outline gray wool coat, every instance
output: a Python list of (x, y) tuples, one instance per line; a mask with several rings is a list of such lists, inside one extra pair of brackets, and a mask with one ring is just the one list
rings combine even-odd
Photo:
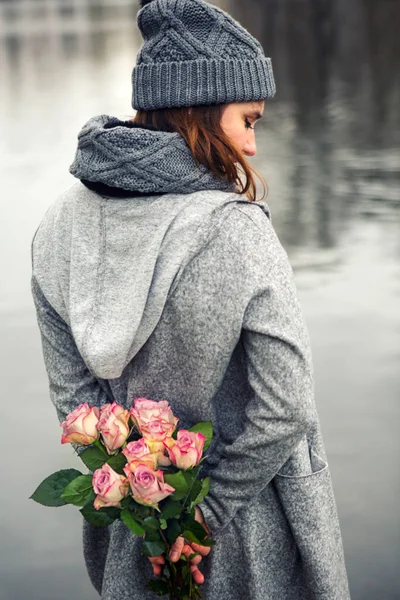
[[(190, 426), (199, 421), (212, 420), (215, 436), (202, 473), (211, 476), (211, 492), (200, 505), (216, 545), (200, 565), (206, 579), (202, 589), (205, 600), (348, 600), (349, 591), (336, 505), (314, 398), (313, 371), (309, 340), (287, 255), (272, 226), (268, 206), (263, 202), (254, 203), (230, 192), (212, 191), (118, 199), (101, 196), (77, 183), (50, 207), (36, 233), (32, 245), (32, 287), (52, 400), (61, 420), (82, 401), (100, 406), (113, 400), (128, 407), (136, 396), (168, 400), (181, 425)], [(141, 539), (133, 537), (121, 521), (102, 529), (83, 523), (84, 557), (90, 579), (103, 600), (151, 600), (155, 596), (144, 587), (152, 575), (151, 563), (140, 554)]]

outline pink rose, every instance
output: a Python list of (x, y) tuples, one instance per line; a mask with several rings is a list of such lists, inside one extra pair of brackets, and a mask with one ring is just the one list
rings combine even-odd
[(99, 417), (99, 409), (96, 407), (90, 407), (87, 403), (83, 403), (70, 413), (67, 416), (66, 421), (62, 422), (63, 434), (61, 439), (61, 443), (77, 443), (83, 445), (89, 445), (98, 439), (99, 436), (97, 428)]
[(133, 471), (134, 467), (132, 466), (140, 463), (147, 464), (154, 470), (158, 468), (158, 466), (167, 466), (171, 465), (171, 461), (165, 456), (165, 448), (163, 442), (156, 442), (148, 441), (141, 437), (140, 439), (129, 443), (122, 452), (126, 456), (130, 470)]
[(150, 449), (143, 437), (138, 440), (128, 443), (124, 450), (122, 452), (126, 457), (128, 462), (139, 459), (140, 458), (151, 453)]
[[(164, 400), (160, 401), (155, 401), (144, 398), (136, 398), (134, 401), (134, 407), (130, 410), (133, 421), (144, 437), (161, 441), (167, 436), (171, 436), (175, 429), (179, 419), (174, 416), (168, 402)], [(150, 425), (156, 423), (159, 425)], [(150, 437), (154, 435), (157, 437)]]
[(131, 488), (133, 498), (137, 502), (146, 506), (150, 506), (154, 508), (158, 508), (158, 503), (176, 490), (173, 487), (164, 482), (164, 476), (162, 470), (153, 470), (146, 464), (137, 464), (133, 472), (127, 467), (123, 468), (126, 474)]
[(113, 455), (124, 444), (130, 432), (129, 425), (129, 412), (115, 402), (106, 404), (101, 408), (98, 428), (101, 434), (108, 453)]
[(165, 421), (161, 420), (154, 420), (150, 422), (141, 425), (140, 430), (144, 438), (149, 441), (160, 442), (162, 443), (166, 438), (172, 436), (176, 426), (175, 424), (171, 424)]
[(101, 507), (112, 506), (120, 507), (120, 501), (129, 493), (129, 484), (127, 478), (118, 474), (106, 463), (101, 468), (94, 471), (92, 481), (93, 489), (97, 495), (94, 501), (94, 508), (98, 511)]
[(140, 463), (148, 465), (153, 470), (157, 468), (158, 464), (158, 453), (153, 453), (148, 446), (143, 438), (129, 443), (122, 452), (127, 459), (130, 470), (132, 470), (133, 466)]
[(183, 430), (179, 430), (177, 436), (177, 440), (170, 438), (166, 439), (164, 443), (172, 462), (178, 469), (187, 469), (198, 465), (202, 456), (204, 445), (206, 438), (203, 434)]

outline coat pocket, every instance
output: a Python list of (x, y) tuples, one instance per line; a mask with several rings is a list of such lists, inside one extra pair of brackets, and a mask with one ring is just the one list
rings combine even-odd
[(305, 435), (294, 452), (277, 473), (277, 476), (290, 478), (293, 477), (307, 477), (321, 472), (329, 468), (326, 460), (318, 455), (316, 451), (306, 436)]
[(273, 482), (300, 554), (305, 578), (313, 600), (348, 600), (350, 597), (339, 522), (328, 463), (315, 451), (306, 436), (289, 459), (275, 476)]

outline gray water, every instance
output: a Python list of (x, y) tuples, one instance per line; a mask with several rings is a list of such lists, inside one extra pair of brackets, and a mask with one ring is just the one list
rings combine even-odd
[[(278, 92), (275, 100), (267, 103), (264, 120), (257, 127), (258, 154), (252, 162), (267, 179), (273, 223), (293, 265), (298, 290), (311, 335), (316, 377), (316, 399), (335, 489), (353, 600), (394, 600), (400, 598), (398, 570), (400, 554), (399, 476), (400, 348), (400, 162), (399, 1), (272, 0), (239, 2), (226, 0), (220, 3), (260, 39), (268, 55), (273, 56)], [(45, 211), (59, 193), (75, 181), (67, 172), (74, 155), (77, 131), (94, 114), (130, 115), (130, 74), (140, 42), (132, 2), (114, 1), (65, 3), (60, 17), (57, 0), (26, 0), (18, 14), (18, 0), (0, 2), (1, 235), (0, 356), (3, 406), (1, 443), (3, 463), (1, 493), (0, 600), (90, 600), (96, 598), (85, 572), (81, 551), (81, 521), (75, 508), (46, 509), (27, 499), (43, 477), (60, 468), (78, 465), (69, 448), (60, 446), (60, 429), (49, 397), (38, 332), (30, 294), (30, 241)]]

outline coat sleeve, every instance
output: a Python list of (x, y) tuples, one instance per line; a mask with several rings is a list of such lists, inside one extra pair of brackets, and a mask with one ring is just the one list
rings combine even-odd
[[(235, 517), (239, 510), (249, 505), (267, 485), (287, 460), (310, 428), (313, 421), (314, 394), (313, 369), (308, 335), (297, 296), (292, 270), (286, 253), (274, 233), (271, 242), (253, 245), (249, 268), (255, 272), (253, 291), (245, 310), (241, 333), (248, 379), (252, 392), (251, 398), (246, 407), (242, 433), (231, 444), (223, 446), (221, 458), (216, 466), (210, 470), (210, 492), (199, 506), (214, 537)], [(269, 269), (264, 265), (272, 265)]]
[(31, 281), (31, 288), (36, 310), (37, 320), (41, 335), (43, 356), (49, 382), (50, 397), (55, 407), (60, 422), (64, 421), (66, 416), (79, 405), (85, 402), (91, 405), (100, 407), (103, 403), (110, 402), (106, 381), (101, 381), (93, 376), (86, 366), (78, 351), (69, 327), (47, 301), (34, 275)]

